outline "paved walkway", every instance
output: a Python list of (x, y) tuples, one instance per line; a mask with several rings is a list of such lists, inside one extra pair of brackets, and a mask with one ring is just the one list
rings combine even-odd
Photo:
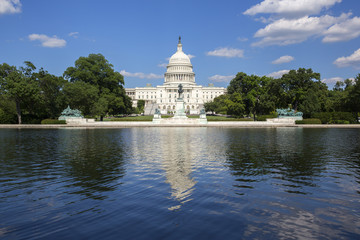
[(283, 127), (306, 128), (360, 128), (360, 124), (331, 124), (301, 125), (279, 123), (259, 122), (233, 121), (229, 121), (209, 122), (205, 124), (199, 124), (177, 123), (179, 124), (170, 123), (162, 124), (150, 122), (127, 122), (100, 122), (81, 124), (63, 124), (56, 125), (34, 124), (23, 124), (19, 125), (15, 124), (0, 124), (0, 128), (119, 128), (142, 127), (221, 127), (244, 128), (274, 128)]

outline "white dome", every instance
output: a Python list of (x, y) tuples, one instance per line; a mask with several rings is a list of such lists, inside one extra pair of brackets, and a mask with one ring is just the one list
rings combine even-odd
[(169, 64), (173, 65), (176, 64), (191, 64), (190, 58), (181, 50), (179, 52), (179, 50), (174, 54), (172, 55), (169, 61)]
[(170, 60), (169, 61), (169, 65), (179, 65), (177, 64), (183, 65), (183, 64), (187, 65), (191, 64), (190, 58), (182, 51), (182, 47), (181, 40), (179, 37), (179, 42), (177, 48), (177, 52), (171, 56)]

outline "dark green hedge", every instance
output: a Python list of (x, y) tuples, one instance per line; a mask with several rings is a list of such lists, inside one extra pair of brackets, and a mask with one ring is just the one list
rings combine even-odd
[(277, 114), (272, 114), (270, 115), (263, 115), (257, 116), (256, 120), (259, 121), (266, 121), (267, 118), (277, 118)]
[(322, 123), (320, 119), (316, 119), (312, 118), (314, 119), (310, 119), (296, 120), (295, 123), (298, 124), (320, 124)]
[(0, 124), (12, 124), (17, 123), (17, 116), (15, 114), (7, 113), (1, 109), (0, 110)]
[(49, 119), (45, 119), (41, 121), (41, 124), (66, 124), (66, 121), (65, 120)]
[(354, 113), (346, 112), (322, 112), (318, 113), (315, 113), (311, 116), (314, 118), (320, 119), (323, 124), (345, 124), (344, 122), (352, 123), (356, 123), (356, 117), (352, 114)]

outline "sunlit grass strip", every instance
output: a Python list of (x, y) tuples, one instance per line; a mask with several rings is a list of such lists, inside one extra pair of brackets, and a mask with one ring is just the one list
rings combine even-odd
[(45, 119), (41, 121), (41, 124), (66, 124), (66, 121), (65, 120), (49, 119)]
[(253, 121), (253, 119), (251, 118), (236, 118), (221, 116), (207, 116), (207, 120), (210, 121)]
[(125, 117), (117, 118), (103, 119), (106, 121), (151, 121), (153, 120), (153, 116), (152, 115), (150, 116), (141, 116)]
[(321, 120), (319, 119), (304, 119), (302, 120), (296, 120), (295, 123), (298, 124), (322, 124)]

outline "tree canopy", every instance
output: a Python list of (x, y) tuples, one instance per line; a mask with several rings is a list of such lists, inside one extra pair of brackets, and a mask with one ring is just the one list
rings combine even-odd
[(39, 123), (42, 119), (51, 118), (58, 118), (63, 109), (68, 105), (74, 108), (78, 108), (85, 116), (100, 116), (101, 118), (106, 115), (127, 114), (132, 111), (132, 104), (131, 100), (125, 93), (123, 76), (114, 70), (112, 65), (100, 54), (91, 54), (87, 57), (81, 57), (75, 62), (75, 66), (67, 68), (63, 76), (56, 76), (49, 73), (41, 67), (38, 71), (34, 64), (28, 61), (24, 61), (24, 66), (19, 67), (11, 66), (6, 63), (0, 64), (0, 123), (13, 123), (16, 116), (18, 124), (24, 122), (28, 123)]
[[(117, 115), (115, 114), (129, 113), (132, 111), (132, 107), (131, 99), (126, 95), (124, 87), (124, 77), (118, 72), (114, 71), (113, 65), (108, 62), (102, 54), (89, 54), (89, 57), (81, 57), (75, 61), (75, 66), (67, 68), (63, 75), (70, 83), (65, 89), (70, 105), (70, 99), (72, 99), (75, 107), (80, 107), (80, 103), (85, 115), (97, 115), (101, 116), (101, 120), (106, 114)], [(81, 98), (81, 99), (75, 100), (73, 95), (76, 91)], [(86, 99), (86, 96), (93, 98), (91, 99)], [(74, 87), (69, 85), (74, 84)]]
[[(300, 68), (297, 70), (291, 70), (280, 78), (276, 79), (264, 76), (248, 75), (244, 72), (240, 72), (231, 80), (227, 89), (227, 94), (216, 98), (212, 101), (205, 104), (205, 109), (212, 112), (223, 113), (236, 116), (251, 116), (271, 114), (278, 108), (286, 108), (290, 107), (296, 111), (302, 111), (305, 117), (310, 117), (319, 112), (353, 112), (356, 116), (360, 111), (360, 74), (353, 80), (348, 79), (343, 82), (336, 83), (333, 90), (328, 90), (326, 84), (320, 81), (320, 74), (315, 72), (311, 69)], [(241, 96), (241, 101), (237, 101), (239, 105), (233, 104), (235, 99), (240, 99)]]

